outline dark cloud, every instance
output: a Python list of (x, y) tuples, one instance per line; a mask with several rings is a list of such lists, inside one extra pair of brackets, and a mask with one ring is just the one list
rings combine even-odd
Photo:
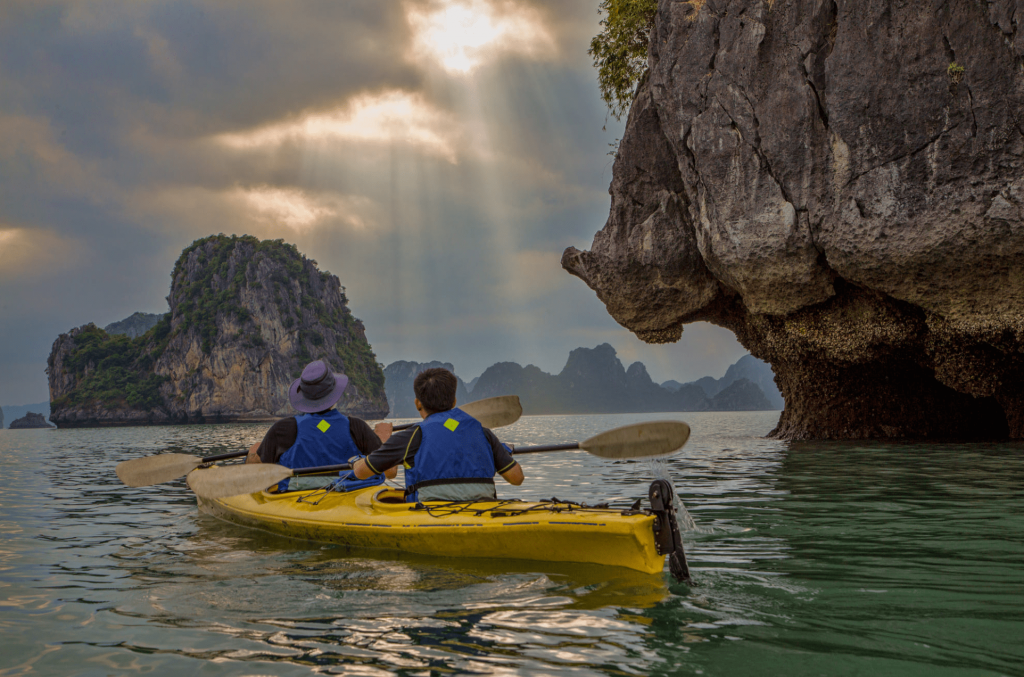
[(447, 69), (440, 53), (423, 52), (406, 11), (429, 16), (442, 0), (316, 2), (7, 0), (0, 10), (0, 263), (0, 292), (0, 401), (13, 404), (45, 398), (44, 361), (57, 333), (92, 320), (101, 326), (138, 310), (162, 311), (174, 259), (191, 240), (221, 231), (285, 239), (340, 277), (380, 359), (447, 360), (470, 378), (497, 360), (517, 360), (557, 372), (571, 348), (609, 341), (627, 360), (643, 359), (656, 379), (718, 375), (743, 352), (726, 332), (711, 328), (688, 329), (677, 346), (645, 346), (612, 321), (591, 291), (557, 267), (564, 246), (586, 247), (607, 216), (611, 163), (607, 145), (621, 134), (621, 124), (606, 118), (586, 49), (597, 28), (596, 1), (470, 0), (470, 6), (515, 26), (487, 52), (465, 52), (475, 59), (471, 72)]

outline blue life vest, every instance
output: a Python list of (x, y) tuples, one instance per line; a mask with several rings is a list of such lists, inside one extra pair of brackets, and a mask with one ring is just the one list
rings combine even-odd
[[(289, 468), (306, 468), (346, 463), (350, 458), (361, 454), (352, 437), (348, 418), (335, 409), (323, 415), (313, 414), (303, 414), (295, 417), (298, 429), (296, 441), (280, 458), (278, 463)], [(384, 483), (384, 475), (376, 475), (366, 480), (359, 480), (349, 471), (344, 471), (340, 474), (342, 487), (347, 491)], [(287, 491), (289, 480), (287, 478), (278, 484), (278, 491)]]
[(491, 446), (479, 422), (456, 407), (448, 411), (432, 414), (419, 424), (422, 438), (414, 460), (414, 467), (405, 469), (406, 502), (417, 502), (419, 488), (449, 484), (491, 484), (489, 499), (494, 497), (493, 483), (496, 470)]

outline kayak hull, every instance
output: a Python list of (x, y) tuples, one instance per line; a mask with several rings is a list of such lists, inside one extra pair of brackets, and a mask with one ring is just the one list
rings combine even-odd
[(402, 492), (372, 487), (347, 493), (312, 491), (272, 494), (265, 492), (213, 500), (199, 499), (199, 507), (204, 512), (233, 523), (299, 539), (359, 547), (396, 550), (430, 556), (514, 559), (556, 562), (582, 562), (627, 568), (648, 573), (662, 572), (665, 557), (658, 554), (654, 532), (654, 516), (642, 513), (624, 514), (620, 510), (585, 508), (573, 504), (495, 501), (455, 504), (428, 502), (421, 509), (402, 501)]

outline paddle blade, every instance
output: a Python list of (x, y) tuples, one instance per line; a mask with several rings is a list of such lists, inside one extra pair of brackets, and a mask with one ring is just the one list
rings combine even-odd
[(631, 458), (647, 458), (671, 454), (681, 448), (689, 438), (690, 429), (686, 423), (674, 421), (654, 421), (617, 428), (600, 434), (580, 443), (579, 447), (595, 455), (606, 458), (622, 459)]
[(191, 471), (188, 476), (188, 485), (197, 495), (205, 499), (213, 499), (259, 492), (283, 480), (292, 476), (292, 470), (278, 464), (252, 464), (219, 466)]
[(201, 463), (202, 459), (191, 455), (170, 453), (144, 457), (121, 462), (116, 466), (115, 471), (120, 480), (126, 485), (132, 487), (146, 486), (163, 483), (183, 476), (193, 470)]
[(484, 427), (495, 428), (509, 425), (516, 422), (522, 416), (522, 407), (517, 395), (494, 397), (475, 401), (459, 407), (464, 412), (479, 421)]

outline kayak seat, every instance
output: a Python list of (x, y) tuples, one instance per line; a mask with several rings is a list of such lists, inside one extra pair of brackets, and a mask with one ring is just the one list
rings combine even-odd
[(381, 503), (400, 504), (405, 504), (405, 498), (403, 493), (387, 489), (383, 489), (374, 496), (374, 500)]

